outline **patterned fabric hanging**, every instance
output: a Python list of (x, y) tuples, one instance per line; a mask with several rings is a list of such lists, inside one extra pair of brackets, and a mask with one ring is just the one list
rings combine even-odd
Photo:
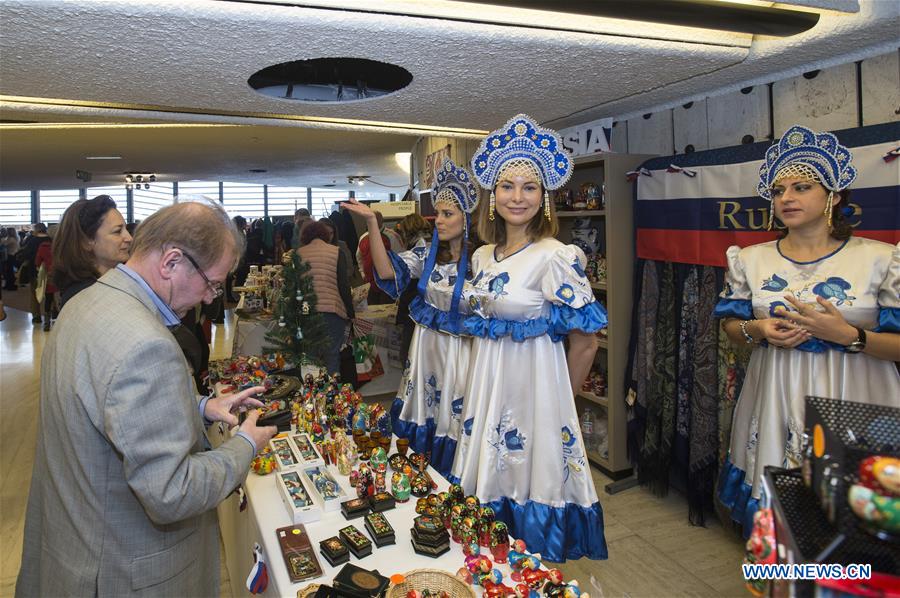
[(649, 375), (653, 365), (656, 321), (659, 299), (657, 262), (645, 261), (641, 265), (641, 292), (638, 308), (637, 324), (631, 333), (637, 337), (634, 346), (634, 364), (631, 384), (635, 394), (634, 404), (629, 414), (629, 454), (632, 462), (639, 463), (647, 424), (648, 389), (647, 390)]
[(660, 287), (655, 334), (655, 351), (648, 388), (647, 421), (639, 469), (639, 480), (648, 485), (652, 492), (663, 494), (667, 491), (669, 466), (671, 459), (675, 425), (676, 327), (675, 292), (674, 270), (671, 263), (663, 264)]
[(679, 293), (676, 284), (676, 295), (682, 298), (679, 317), (678, 350), (676, 385), (676, 409), (675, 432), (671, 476), (677, 488), (685, 488), (687, 484), (689, 460), (691, 404), (691, 396), (694, 374), (694, 363), (693, 358), (698, 316), (697, 310), (698, 290), (697, 267), (690, 265), (680, 265), (676, 268), (683, 276), (683, 284)]
[(717, 380), (717, 352), (719, 324), (713, 317), (713, 310), (718, 298), (718, 288), (715, 269), (704, 265), (699, 278), (696, 328), (692, 355), (693, 363), (693, 377), (690, 395), (690, 459), (688, 477), (689, 520), (695, 525), (704, 525), (704, 511), (712, 507), (718, 467), (717, 458), (719, 417), (718, 408), (719, 398)]

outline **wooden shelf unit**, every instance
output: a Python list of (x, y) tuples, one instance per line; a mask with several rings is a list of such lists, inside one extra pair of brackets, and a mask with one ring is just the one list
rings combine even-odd
[(626, 173), (653, 156), (607, 154), (576, 158), (574, 173), (568, 185), (576, 194), (583, 183), (592, 182), (606, 187), (606, 202), (603, 210), (557, 211), (560, 222), (560, 241), (571, 243), (571, 226), (574, 218), (591, 218), (598, 221), (601, 248), (607, 259), (607, 277), (605, 283), (591, 283), (596, 295), (606, 308), (609, 321), (607, 339), (600, 338), (595, 362), (605, 363), (607, 376), (607, 397), (599, 397), (590, 393), (581, 392), (576, 394), (576, 405), (580, 414), (583, 407), (598, 406), (606, 412), (608, 433), (608, 457), (604, 458), (593, 451), (587, 451), (589, 460), (615, 479), (628, 476), (632, 469), (626, 454), (626, 439), (625, 369), (627, 364), (632, 310), (632, 280), (635, 256), (634, 249), (633, 198), (632, 184), (626, 180)]

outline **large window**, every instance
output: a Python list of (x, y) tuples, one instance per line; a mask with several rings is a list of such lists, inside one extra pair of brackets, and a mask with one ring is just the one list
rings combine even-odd
[(214, 181), (205, 181), (193, 180), (189, 181), (179, 182), (178, 187), (178, 196), (186, 200), (204, 198), (210, 201), (220, 201), (219, 190), (219, 183)]
[(31, 223), (31, 191), (5, 191), (0, 193), (0, 225), (5, 227), (23, 225)]
[(41, 221), (47, 224), (59, 222), (65, 210), (80, 197), (78, 188), (70, 190), (43, 190), (39, 192), (40, 212)]
[(232, 217), (240, 215), (249, 220), (264, 217), (264, 188), (262, 184), (224, 183), (223, 185), (223, 205), (228, 214)]
[(139, 222), (151, 215), (162, 207), (172, 204), (174, 200), (173, 189), (173, 183), (151, 183), (149, 189), (143, 188), (138, 189), (136, 186), (133, 192), (134, 212), (134, 221)]
[(333, 210), (336, 202), (343, 201), (349, 197), (348, 191), (316, 188), (311, 188), (312, 200), (312, 205), (311, 216), (316, 219), (329, 216)]
[(284, 187), (268, 186), (268, 203), (270, 216), (292, 216), (297, 209), (307, 207), (307, 187)]

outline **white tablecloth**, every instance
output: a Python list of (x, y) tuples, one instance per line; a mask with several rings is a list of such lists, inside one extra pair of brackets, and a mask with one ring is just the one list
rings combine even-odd
[[(323, 570), (323, 576), (296, 584), (290, 582), (275, 532), (277, 528), (292, 525), (292, 520), (279, 494), (275, 473), (261, 476), (250, 472), (244, 485), (248, 501), (247, 510), (240, 512), (237, 497), (233, 495), (219, 506), (218, 512), (233, 596), (250, 595), (244, 584), (253, 564), (252, 545), (258, 542), (262, 546), (269, 571), (269, 586), (264, 596), (296, 596), (296, 592), (310, 583), (329, 583), (344, 565), (332, 568), (319, 552), (319, 542), (337, 534), (339, 529), (351, 523), (368, 537), (363, 517), (347, 521), (340, 512), (323, 513), (321, 521), (304, 524)], [(360, 560), (351, 554), (350, 562), (370, 570), (374, 569), (387, 576), (420, 568), (435, 568), (454, 573), (465, 563), (460, 543), (450, 542), (450, 551), (436, 559), (419, 555), (414, 552), (410, 541), (416, 498), (412, 496), (409, 501), (383, 513), (395, 530), (396, 544), (380, 548), (374, 545), (372, 554)], [(338, 474), (335, 466), (329, 466), (335, 478), (350, 498), (356, 496), (346, 477)], [(222, 442), (226, 433), (216, 424), (210, 428), (209, 435), (214, 447)], [(450, 484), (430, 467), (429, 472), (439, 487), (437, 491), (445, 491)]]

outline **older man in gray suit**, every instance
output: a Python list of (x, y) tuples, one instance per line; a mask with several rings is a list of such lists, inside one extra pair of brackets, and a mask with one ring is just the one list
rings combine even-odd
[(223, 209), (198, 202), (167, 206), (143, 222), (135, 234), (132, 257), (66, 304), (45, 348), (42, 361), (40, 425), (26, 520), (22, 564), (16, 589), (16, 596), (195, 596), (219, 594), (219, 548), (215, 507), (243, 481), (254, 454), (275, 434), (275, 427), (256, 427), (257, 411), (252, 409), (236, 435), (216, 449), (210, 451), (203, 426), (218, 420), (236, 426), (238, 411), (261, 404), (249, 396), (264, 389), (258, 387), (227, 397), (204, 399), (198, 396), (181, 350), (169, 330), (191, 306), (214, 299), (241, 252), (243, 241)]

